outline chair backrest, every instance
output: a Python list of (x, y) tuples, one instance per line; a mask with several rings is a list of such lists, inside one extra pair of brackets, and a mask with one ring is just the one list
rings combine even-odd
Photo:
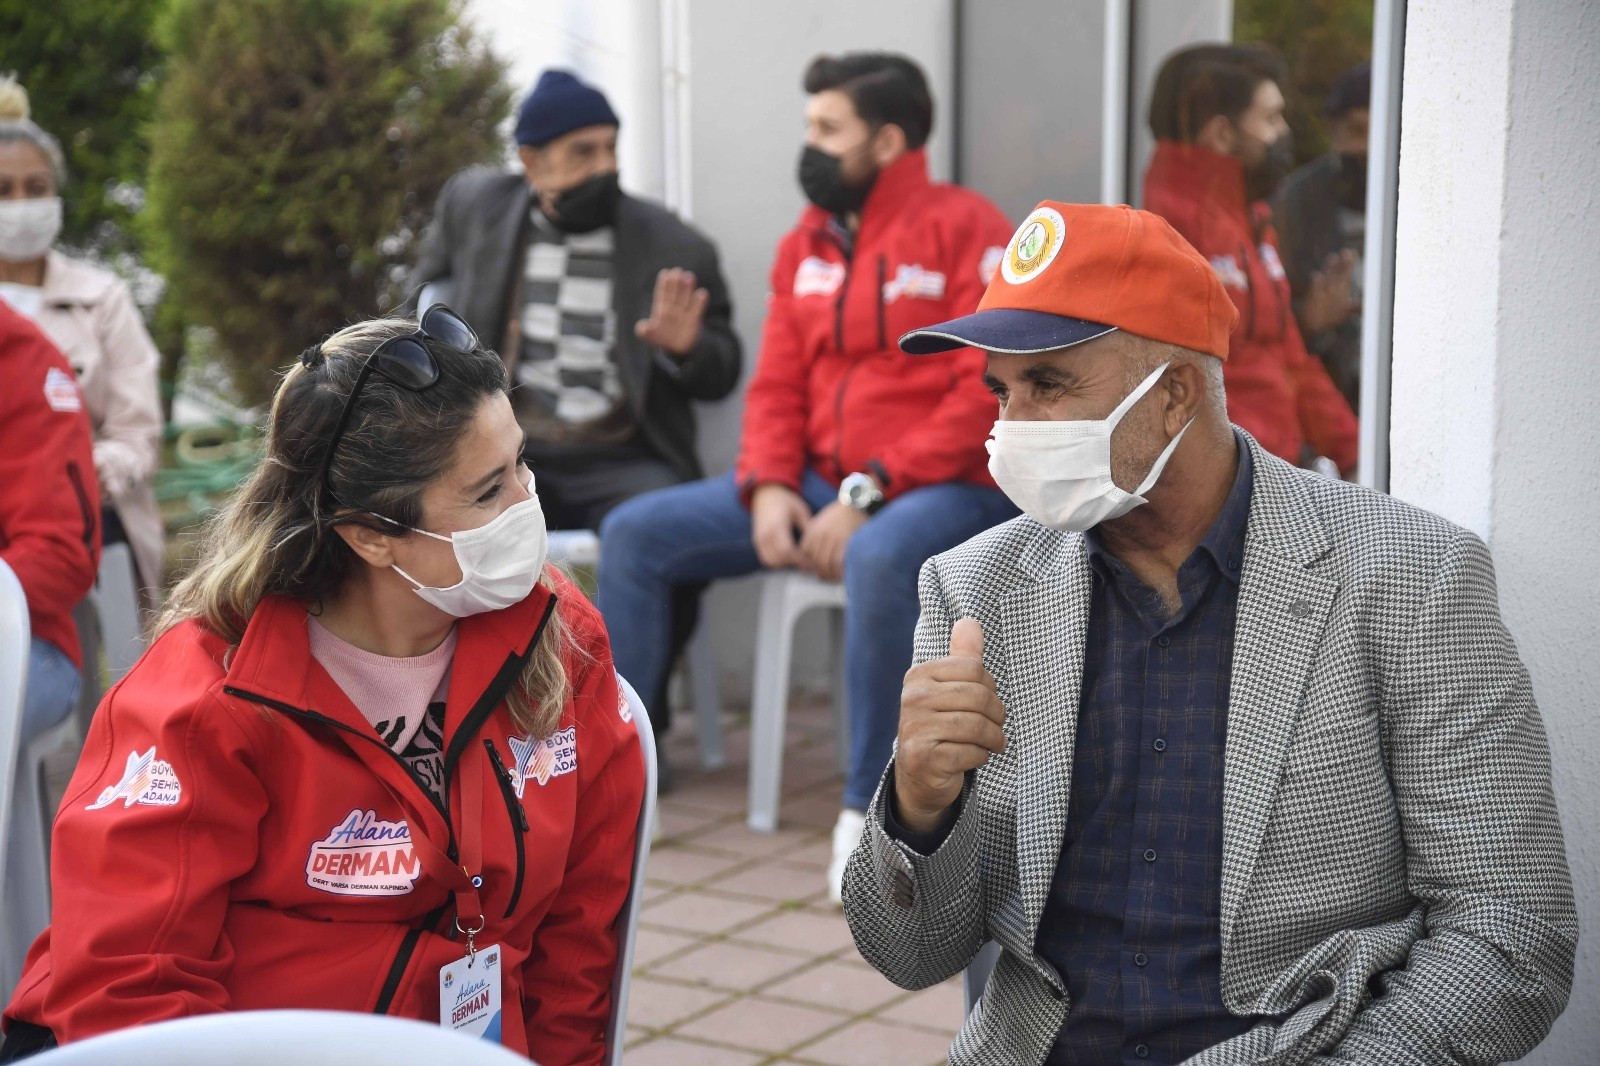
[(145, 650), (140, 614), (140, 599), (137, 576), (130, 547), (124, 543), (116, 543), (103, 547), (97, 579), (89, 595), (98, 615), (109, 683), (114, 684), (124, 676)]
[(31, 632), (27, 602), (23, 589), (9, 565), (0, 559), (0, 886), (5, 884), (15, 778), (20, 756), (20, 737), (31, 642)]
[(592, 530), (563, 530), (550, 533), (548, 539), (548, 557), (551, 562), (569, 566), (597, 567), (600, 559), (600, 540)]
[(627, 1009), (634, 955), (635, 941), (656, 810), (658, 765), (654, 736), (650, 718), (642, 701), (629, 683), (619, 674), (617, 678), (621, 694), (626, 701), (639, 736), (645, 767), (645, 789), (638, 822), (631, 886), (618, 918), (618, 957), (612, 985), (612, 1013), (607, 1030), (608, 1066), (621, 1066), (626, 1035)]
[(380, 1015), (327, 1011), (285, 1010), (236, 1012), (196, 1016), (120, 1030), (67, 1045), (29, 1059), (30, 1065), (47, 1066), (170, 1066), (174, 1063), (204, 1063), (210, 1066), (280, 1066), (283, 1062), (307, 1066), (347, 1066), (351, 1063), (381, 1063), (385, 1066), (527, 1066), (528, 1060), (488, 1041), (466, 1037), (434, 1024)]
[(963, 972), (963, 988), (965, 1000), (966, 1014), (970, 1015), (973, 1009), (982, 995), (992, 971), (1000, 957), (1001, 947), (997, 942), (991, 940), (985, 943)]

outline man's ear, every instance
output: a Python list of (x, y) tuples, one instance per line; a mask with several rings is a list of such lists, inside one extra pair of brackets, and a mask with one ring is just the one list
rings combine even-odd
[(357, 556), (369, 565), (381, 569), (387, 569), (394, 561), (392, 538), (363, 523), (357, 522), (347, 522), (334, 527), (336, 532)]
[(1194, 141), (1201, 147), (1223, 155), (1233, 156), (1236, 147), (1238, 134), (1234, 125), (1226, 116), (1219, 114), (1211, 117), (1200, 129)]
[(1198, 415), (1204, 404), (1208, 389), (1205, 370), (1195, 363), (1175, 361), (1169, 365), (1163, 378), (1165, 389), (1165, 401), (1162, 413), (1164, 430), (1173, 437)]
[(885, 123), (874, 135), (869, 146), (874, 165), (881, 169), (890, 165), (908, 151), (907, 139), (904, 130), (895, 123)]
[(539, 150), (529, 145), (518, 145), (517, 151), (519, 159), (523, 167), (525, 177), (531, 187), (537, 189), (537, 183), (542, 174), (542, 162)]

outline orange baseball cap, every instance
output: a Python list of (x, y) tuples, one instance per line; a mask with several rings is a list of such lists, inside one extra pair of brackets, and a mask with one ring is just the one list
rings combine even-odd
[(1015, 232), (975, 314), (905, 333), (898, 342), (903, 351), (919, 356), (972, 346), (1003, 354), (1031, 354), (1074, 346), (1118, 329), (1227, 359), (1229, 338), (1239, 314), (1211, 265), (1160, 216), (1125, 206), (1085, 205), (1046, 201), (1035, 208)]

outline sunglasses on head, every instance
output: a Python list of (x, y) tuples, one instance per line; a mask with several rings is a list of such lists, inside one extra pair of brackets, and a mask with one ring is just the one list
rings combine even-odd
[[(471, 353), (480, 347), (479, 339), (470, 326), (456, 313), (442, 304), (434, 304), (421, 315), (418, 328), (414, 333), (391, 338), (378, 346), (365, 360), (345, 403), (322, 460), (318, 481), (322, 489), (331, 495), (331, 486), (328, 481), (333, 457), (347, 427), (358, 397), (370, 375), (377, 374), (396, 385), (419, 393), (437, 384), (441, 373), (438, 362), (422, 340), (428, 340), (464, 353)], [(302, 355), (302, 364), (310, 369), (319, 365), (323, 358), (320, 343)]]

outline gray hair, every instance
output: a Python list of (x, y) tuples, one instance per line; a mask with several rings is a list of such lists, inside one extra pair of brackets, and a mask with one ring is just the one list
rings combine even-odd
[(1220, 411), (1227, 411), (1223, 372), (1223, 360), (1215, 356), (1179, 346), (1125, 334), (1135, 344), (1129, 352), (1134, 357), (1129, 360), (1127, 388), (1131, 390), (1163, 364), (1189, 364), (1200, 368), (1205, 377), (1207, 398)]
[(0, 144), (22, 142), (32, 144), (45, 158), (51, 168), (58, 193), (66, 182), (66, 170), (64, 154), (58, 140), (31, 120), (29, 100), (26, 90), (16, 80), (14, 74), (0, 75)]

